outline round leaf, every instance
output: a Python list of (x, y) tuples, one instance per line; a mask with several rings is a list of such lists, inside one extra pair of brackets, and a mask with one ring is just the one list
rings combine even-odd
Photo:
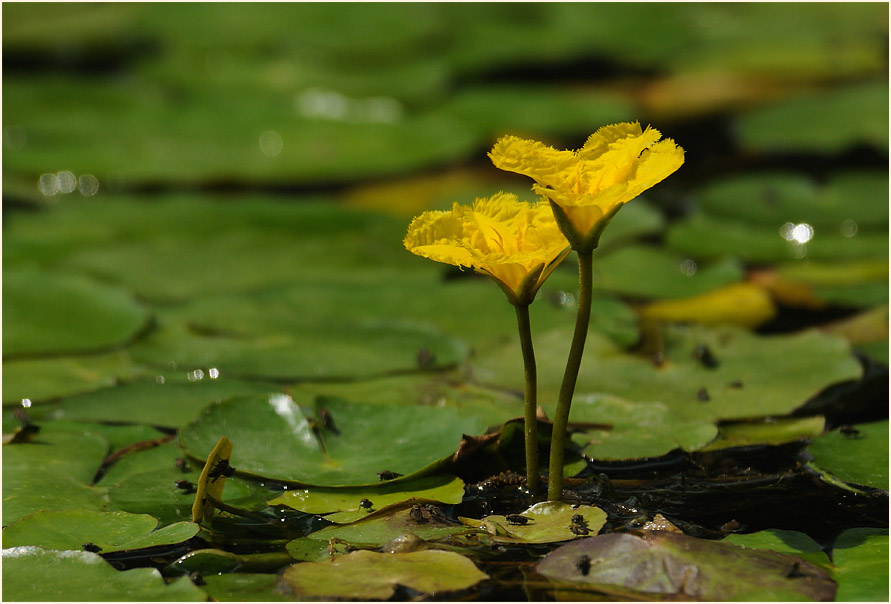
[(847, 482), (888, 490), (889, 486), (888, 460), (889, 450), (888, 420), (858, 425), (838, 429), (814, 438), (808, 450), (814, 458), (816, 465)]
[[(203, 416), (188, 426), (181, 434), (182, 441), (190, 455), (204, 459), (222, 435), (226, 435), (234, 444), (232, 464), (241, 472), (272, 479), (319, 486), (353, 486), (379, 483), (378, 473), (386, 470), (408, 476), (455, 453), (463, 434), (481, 434), (486, 427), (479, 419), (462, 417), (453, 409), (406, 406), (358, 404), (334, 398), (301, 408), (285, 394), (270, 397), (246, 397), (212, 405)], [(325, 410), (330, 422), (323, 421), (321, 408)]]
[(18, 355), (57, 354), (102, 350), (126, 342), (144, 327), (148, 318), (148, 312), (125, 291), (73, 275), (59, 275), (33, 270), (6, 271), (3, 280), (3, 310), (4, 316), (3, 353), (6, 358)]
[(154, 568), (140, 568), (124, 571), (118, 571), (94, 553), (82, 551), (62, 551), (46, 550), (33, 546), (22, 546), (3, 550), (3, 581), (4, 599), (26, 601), (203, 601), (207, 596), (184, 576), (167, 585), (160, 573)]
[(406, 553), (384, 554), (360, 550), (325, 562), (307, 562), (293, 565), (284, 571), (284, 580), (300, 597), (386, 600), (392, 595), (397, 585), (402, 585), (425, 594), (435, 595), (469, 588), (489, 576), (482, 572), (467, 558), (455, 553), (437, 550), (430, 550)]

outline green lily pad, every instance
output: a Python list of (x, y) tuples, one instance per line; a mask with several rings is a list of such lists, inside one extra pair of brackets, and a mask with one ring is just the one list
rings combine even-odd
[[(589, 335), (576, 389), (576, 399), (586, 394), (608, 393), (630, 401), (661, 402), (667, 407), (673, 422), (751, 418), (788, 414), (828, 385), (860, 378), (862, 370), (844, 339), (812, 330), (789, 335), (758, 336), (737, 328), (725, 327), (711, 329), (699, 326), (677, 326), (663, 330), (663, 362), (660, 366), (649, 356), (625, 353), (594, 331)], [(556, 400), (572, 334), (568, 328), (535, 335), (540, 401)], [(522, 388), (522, 377), (512, 369), (521, 363), (519, 351), (511, 347), (478, 356), (471, 365), (475, 379), (490, 386)], [(706, 348), (718, 366), (710, 367), (703, 361)]]
[(19, 355), (52, 354), (99, 351), (128, 342), (147, 324), (148, 311), (125, 291), (71, 274), (54, 274), (32, 270), (5, 271), (3, 282), (3, 311), (4, 315), (3, 348), (4, 358), (14, 358)]
[(409, 499), (416, 498), (434, 499), (445, 503), (456, 504), (462, 501), (464, 494), (464, 483), (460, 479), (443, 475), (434, 475), (410, 481), (362, 488), (341, 488), (335, 489), (313, 488), (289, 490), (269, 501), (269, 505), (283, 505), (309, 514), (326, 514), (326, 520), (340, 524), (352, 522), (361, 519), (374, 510)]
[(726, 537), (723, 542), (749, 548), (774, 551), (779, 553), (797, 556), (811, 563), (829, 569), (831, 565), (828, 555), (819, 544), (806, 534), (795, 531), (780, 529), (768, 529), (757, 533), (743, 534), (733, 534)]
[(870, 307), (888, 303), (888, 262), (884, 258), (857, 262), (829, 263), (810, 262), (806, 264), (797, 263), (783, 264), (777, 267), (777, 272), (780, 278), (789, 281), (789, 285), (804, 287), (811, 298), (818, 304), (830, 304), (854, 307)]
[(171, 361), (184, 368), (213, 368), (221, 373), (239, 378), (249, 377), (270, 380), (288, 380), (329, 378), (360, 378), (420, 368), (419, 357), (430, 353), (431, 366), (440, 368), (455, 364), (464, 358), (467, 350), (463, 343), (440, 332), (428, 324), (386, 319), (362, 321), (344, 317), (333, 323), (327, 323), (310, 315), (301, 326), (283, 325), (273, 334), (256, 333), (251, 334), (192, 332), (184, 325), (173, 325), (159, 330), (133, 348), (134, 357), (160, 366)]
[(582, 428), (588, 423), (609, 424), (611, 429), (594, 428), (573, 434), (572, 440), (581, 446), (584, 455), (599, 460), (625, 460), (658, 457), (676, 449), (691, 451), (699, 450), (717, 437), (718, 429), (711, 421), (683, 419), (672, 413), (667, 405), (659, 402), (638, 403), (607, 395), (576, 396), (570, 411), (570, 421)]
[(821, 416), (814, 417), (770, 419), (766, 421), (722, 424), (718, 429), (718, 438), (700, 450), (707, 451), (718, 450), (731, 447), (741, 447), (759, 444), (776, 445), (803, 439), (816, 437), (823, 433), (825, 425), (825, 419)]
[(33, 601), (203, 601), (207, 596), (188, 579), (184, 577), (167, 584), (157, 569), (140, 568), (119, 572), (96, 554), (83, 551), (55, 551), (33, 546), (23, 546), (3, 550), (3, 568), (4, 598), (8, 600)]
[(287, 390), (295, 397), (333, 397), (373, 404), (399, 404), (455, 408), (463, 417), (475, 417), (489, 426), (495, 426), (522, 414), (522, 393), (514, 393), (488, 389), (461, 382), (456, 372), (446, 374), (400, 375), (350, 382), (322, 382), (294, 384)]
[(180, 371), (174, 374), (166, 371), (149, 380), (135, 381), (85, 394), (71, 396), (62, 400), (55, 417), (62, 419), (95, 420), (140, 423), (158, 426), (182, 427), (199, 415), (202, 409), (213, 402), (240, 395), (271, 393), (276, 391), (277, 387), (271, 384), (243, 381), (222, 375), (215, 367), (199, 371)]
[(739, 133), (743, 146), (748, 149), (793, 150), (836, 152), (859, 143), (870, 144), (880, 149), (888, 149), (888, 90), (887, 81), (879, 81), (860, 83), (796, 98), (792, 98), (749, 112), (740, 118)]
[(807, 451), (813, 456), (816, 465), (846, 482), (888, 490), (889, 486), (888, 461), (889, 452), (888, 437), (888, 420), (838, 429), (814, 438)]
[[(887, 258), (888, 240), (887, 233), (865, 232), (852, 237), (845, 237), (836, 227), (826, 232), (814, 228), (812, 233), (804, 226), (801, 238), (812, 236), (806, 243), (786, 239), (781, 232), (785, 228), (783, 224), (773, 226), (753, 225), (725, 218), (714, 217), (703, 213), (698, 213), (688, 218), (677, 221), (668, 229), (666, 239), (670, 247), (695, 259), (715, 259), (732, 255), (749, 262), (765, 262), (799, 260), (828, 260), (874, 258)], [(791, 238), (795, 233), (788, 233)]]
[(293, 559), (286, 552), (273, 552), (250, 554), (237, 554), (220, 549), (208, 548), (188, 552), (169, 565), (166, 570), (175, 573), (189, 574), (195, 572), (206, 575), (231, 573), (236, 571), (253, 572), (275, 572), (285, 565), (292, 563)]
[[(365, 517), (351, 523), (328, 526), (307, 536), (308, 539), (323, 542), (327, 544), (332, 541), (349, 543), (351, 547), (378, 548), (401, 536), (411, 534), (425, 541), (430, 541), (462, 535), (480, 533), (478, 529), (451, 522), (443, 517), (439, 508), (440, 502), (424, 499), (410, 499), (386, 506), (369, 513)], [(306, 552), (306, 546), (300, 539), (294, 545), (295, 553)]]
[(134, 366), (128, 354), (123, 351), (105, 354), (32, 359), (4, 360), (2, 370), (3, 387), (2, 391), (3, 405), (19, 404), (25, 399), (35, 404), (79, 393), (91, 392), (114, 385), (120, 380), (131, 378), (141, 372)]
[(722, 601), (833, 600), (835, 585), (826, 570), (795, 557), (766, 550), (751, 549), (664, 531), (652, 531), (640, 536), (624, 533), (613, 533), (575, 541), (555, 549), (537, 565), (537, 572), (551, 579), (568, 582), (572, 589), (650, 598), (686, 598), (699, 600)]
[(837, 601), (887, 601), (889, 590), (888, 555), (889, 547), (889, 538), (887, 529), (863, 528), (854, 528), (844, 532), (834, 541), (832, 553), (834, 568), (833, 576), (839, 585), (836, 597)]
[(629, 101), (621, 96), (600, 91), (580, 90), (575, 91), (550, 87), (518, 85), (489, 85), (462, 90), (447, 100), (444, 110), (480, 132), (483, 136), (492, 137), (511, 132), (533, 132), (543, 134), (575, 134), (588, 128), (593, 124), (622, 122), (633, 118), (634, 111)]
[(105, 505), (104, 496), (105, 490), (88, 486), (92, 481), (108, 451), (108, 442), (100, 436), (51, 431), (40, 434), (30, 443), (3, 446), (3, 524), (8, 525), (22, 517), (41, 510), (92, 509), (102, 509)]
[[(333, 398), (302, 407), (285, 395), (270, 397), (245, 397), (211, 405), (205, 414), (182, 431), (181, 439), (190, 455), (204, 460), (221, 435), (227, 435), (236, 448), (232, 463), (240, 472), (277, 480), (317, 486), (354, 486), (379, 483), (377, 473), (386, 470), (409, 476), (452, 456), (464, 435), (480, 434), (486, 427), (479, 419), (461, 417), (455, 410), (397, 405), (375, 405), (355, 403)], [(326, 410), (330, 423), (323, 421), (321, 407)]]
[(200, 586), (210, 597), (217, 601), (262, 601), (266, 602), (293, 601), (290, 588), (285, 585), (278, 576), (274, 574), (237, 572), (239, 573), (209, 574), (203, 577), (204, 584)]
[(284, 571), (283, 580), (301, 597), (387, 600), (394, 592), (397, 585), (402, 585), (425, 594), (436, 595), (469, 588), (488, 577), (467, 558), (455, 553), (436, 550), (391, 554), (383, 554), (361, 550), (324, 562), (308, 562), (293, 565)]
[(516, 515), (509, 516), (491, 515), (478, 520), (467, 518), (461, 519), (466, 525), (483, 530), (489, 533), (493, 541), (515, 543), (551, 543), (573, 539), (590, 535), (596, 535), (606, 522), (607, 515), (603, 510), (590, 506), (577, 507), (561, 502), (540, 502)]
[(888, 173), (875, 171), (858, 171), (837, 174), (821, 187), (804, 175), (788, 172), (748, 174), (719, 180), (699, 190), (695, 201), (703, 211), (716, 218), (729, 218), (768, 226), (777, 229), (786, 222), (810, 224), (818, 233), (836, 232), (853, 238), (859, 231), (888, 230)]
[(743, 278), (742, 268), (737, 260), (726, 259), (701, 267), (687, 259), (653, 247), (627, 246), (594, 261), (594, 278), (595, 288), (614, 293), (639, 298), (679, 298), (698, 295), (725, 285), (739, 281)]
[(123, 512), (104, 512), (89, 510), (66, 510), (62, 511), (40, 511), (22, 518), (3, 529), (3, 548), (33, 545), (46, 549), (67, 550), (81, 550), (83, 544), (88, 542), (100, 547), (103, 553), (180, 543), (198, 534), (199, 526), (192, 523), (182, 522), (166, 526), (157, 530), (158, 520), (148, 515), (136, 515)]

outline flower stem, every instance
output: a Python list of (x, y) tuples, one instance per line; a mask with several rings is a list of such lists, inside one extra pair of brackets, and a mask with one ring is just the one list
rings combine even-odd
[(524, 366), (525, 387), (524, 398), (524, 423), (527, 487), (530, 493), (536, 493), (540, 487), (540, 480), (538, 454), (537, 384), (537, 372), (532, 339), (528, 304), (515, 304)]
[(593, 249), (577, 252), (579, 269), (579, 292), (576, 325), (561, 388), (559, 393), (553, 426), (550, 455), (548, 497), (549, 501), (558, 501), (562, 500), (563, 480), (563, 467), (567, 428), (570, 409), (586, 341), (591, 310), (592, 294), (592, 265)]

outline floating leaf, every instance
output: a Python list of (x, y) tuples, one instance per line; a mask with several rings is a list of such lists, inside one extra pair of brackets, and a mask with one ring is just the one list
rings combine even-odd
[[(676, 449), (695, 451), (710, 443), (717, 436), (717, 429), (711, 421), (684, 419), (673, 414), (665, 404), (657, 402), (638, 403), (607, 395), (576, 396), (570, 411), (570, 420), (576, 428), (585, 431), (572, 434), (572, 440), (581, 446), (584, 455), (599, 460), (625, 460), (658, 457)], [(611, 425), (610, 429), (594, 428), (583, 429), (590, 423)]]
[(32, 359), (4, 360), (2, 369), (3, 383), (2, 395), (4, 404), (19, 404), (24, 398), (36, 404), (61, 397), (94, 391), (115, 385), (119, 380), (127, 379), (139, 373), (126, 352), (115, 352), (106, 354)]
[(847, 482), (889, 490), (888, 457), (889, 453), (888, 436), (888, 420), (877, 422), (843, 427), (814, 438), (808, 450), (814, 458), (816, 465)]
[(887, 529), (863, 528), (855, 528), (844, 531), (834, 542), (832, 553), (834, 568), (833, 576), (839, 585), (836, 600), (841, 601), (887, 601), (889, 590), (888, 558), (889, 540)]
[[(286, 395), (270, 397), (245, 397), (212, 405), (201, 418), (189, 425), (180, 435), (190, 455), (204, 459), (220, 435), (226, 433), (238, 449), (236, 466), (240, 472), (277, 480), (317, 486), (355, 486), (379, 483), (378, 472), (386, 470), (409, 476), (451, 456), (459, 445), (462, 434), (481, 434), (487, 426), (476, 418), (466, 418), (449, 408), (439, 409), (398, 405), (377, 405), (354, 403), (335, 398), (319, 400), (303, 409)], [(321, 406), (330, 418), (328, 424), (322, 419)]]
[(568, 582), (573, 585), (572, 589), (640, 597), (661, 597), (719, 601), (802, 600), (833, 600), (835, 585), (825, 570), (798, 558), (770, 551), (743, 548), (725, 543), (705, 540), (665, 531), (652, 531), (640, 536), (624, 533), (613, 533), (575, 541), (560, 547), (544, 558), (537, 566), (537, 571), (548, 578)]
[[(790, 335), (759, 336), (731, 327), (714, 328), (677, 326), (663, 330), (662, 364), (655, 362), (652, 356), (624, 353), (596, 332), (590, 332), (576, 389), (577, 398), (585, 394), (607, 393), (632, 401), (664, 403), (674, 421), (706, 421), (788, 414), (828, 385), (860, 378), (862, 369), (851, 353), (847, 341), (812, 330)], [(539, 401), (556, 400), (571, 335), (567, 328), (535, 335), (536, 354), (539, 365)], [(521, 363), (519, 350), (507, 347), (478, 357), (472, 364), (475, 378), (484, 384), (522, 389), (522, 377), (512, 369)]]
[(737, 261), (729, 259), (701, 267), (691, 264), (689, 260), (655, 248), (640, 246), (627, 246), (594, 261), (595, 287), (607, 291), (640, 298), (681, 298), (702, 294), (716, 288), (741, 280), (743, 275), (741, 266)]
[(464, 483), (459, 479), (445, 475), (436, 475), (409, 481), (362, 488), (348, 488), (328, 489), (315, 487), (306, 489), (288, 490), (269, 502), (269, 505), (284, 505), (309, 514), (326, 514), (326, 520), (337, 523), (349, 523), (364, 517), (374, 510), (409, 499), (416, 498), (434, 499), (445, 503), (456, 504), (462, 501), (464, 494)]
[[(362, 519), (346, 524), (329, 526), (308, 535), (309, 539), (328, 543), (332, 540), (349, 543), (354, 547), (377, 548), (403, 535), (411, 534), (423, 540), (428, 541), (459, 535), (470, 535), (480, 531), (451, 521), (444, 516), (440, 508), (440, 502), (424, 499), (410, 499), (393, 504), (369, 513)], [(306, 547), (300, 542), (299, 548)]]
[(824, 431), (825, 419), (820, 415), (815, 417), (770, 419), (766, 421), (739, 423), (730, 423), (719, 426), (718, 438), (701, 450), (710, 451), (733, 447), (742, 447), (760, 444), (775, 445), (818, 436)]
[(770, 529), (755, 533), (743, 534), (731, 534), (722, 541), (743, 547), (766, 550), (797, 556), (811, 563), (829, 569), (831, 565), (828, 555), (820, 545), (806, 534), (795, 531), (780, 529)]
[(749, 149), (771, 149), (837, 152), (858, 144), (869, 144), (881, 149), (888, 148), (888, 89), (886, 81), (860, 83), (790, 99), (751, 111), (740, 118), (739, 131), (743, 146)]
[[(715, 217), (700, 212), (674, 223), (668, 229), (666, 240), (670, 248), (698, 259), (713, 259), (734, 256), (751, 263), (798, 260), (805, 259), (835, 261), (842, 259), (882, 258), (887, 256), (888, 240), (887, 233), (865, 232), (853, 237), (846, 237), (835, 229), (825, 232), (814, 229), (812, 233), (802, 226), (801, 239), (812, 236), (806, 243), (800, 243), (794, 239), (786, 239), (780, 232), (784, 225), (780, 223), (774, 227), (747, 224), (736, 220)], [(789, 237), (796, 236), (790, 232)]]
[(3, 446), (3, 524), (8, 525), (22, 517), (41, 510), (100, 509), (104, 507), (104, 489), (98, 489), (87, 486), (94, 478), (108, 449), (108, 441), (98, 436), (61, 432), (43, 431), (30, 443)]
[(766, 289), (751, 283), (734, 283), (703, 294), (684, 299), (660, 300), (648, 304), (641, 309), (641, 317), (646, 320), (666, 322), (694, 322), (704, 325), (738, 325), (744, 327), (753, 328), (776, 316), (777, 309)]
[(126, 343), (145, 327), (149, 313), (125, 291), (71, 274), (55, 274), (33, 270), (6, 271), (3, 280), (3, 311), (4, 315), (3, 348), (4, 358), (13, 358), (18, 355), (53, 354), (98, 351)]
[(283, 579), (301, 597), (387, 600), (399, 584), (424, 594), (435, 595), (469, 588), (488, 577), (467, 558), (455, 553), (436, 550), (428, 550), (418, 552), (387, 554), (364, 551), (358, 551), (324, 562), (307, 562), (293, 565), (284, 571)]
[(172, 375), (168, 372), (149, 380), (131, 382), (87, 394), (70, 396), (62, 401), (56, 414), (58, 418), (142, 423), (157, 426), (182, 427), (199, 415), (202, 409), (213, 402), (240, 395), (270, 393), (275, 392), (278, 388), (271, 384), (243, 381), (220, 375), (218, 368), (207, 368), (199, 371), (179, 372)]
[(46, 550), (33, 546), (23, 546), (3, 550), (3, 577), (4, 599), (26, 601), (205, 601), (206, 595), (184, 576), (167, 585), (158, 570), (151, 568), (140, 568), (119, 572), (96, 554), (83, 551), (62, 551)]
[(199, 525), (183, 522), (170, 525), (157, 530), (158, 520), (148, 515), (136, 515), (123, 512), (104, 512), (88, 510), (66, 510), (62, 511), (40, 511), (22, 518), (3, 529), (3, 548), (32, 545), (47, 549), (66, 550), (81, 550), (83, 545), (88, 542), (99, 547), (102, 553), (180, 543), (198, 534)]
[(596, 535), (606, 522), (607, 515), (603, 510), (590, 506), (575, 506), (561, 502), (540, 502), (517, 514), (511, 515), (491, 515), (478, 520), (467, 518), (461, 519), (466, 525), (483, 530), (489, 533), (493, 541), (515, 543), (551, 543), (573, 539), (590, 535)]
[(217, 601), (262, 601), (266, 602), (279, 601), (293, 601), (290, 588), (282, 582), (278, 576), (274, 574), (237, 572), (239, 573), (209, 574), (203, 577), (204, 585), (200, 586), (210, 597)]

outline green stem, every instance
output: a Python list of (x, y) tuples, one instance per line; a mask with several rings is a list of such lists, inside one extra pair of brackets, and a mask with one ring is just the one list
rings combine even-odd
[(524, 420), (526, 467), (527, 475), (527, 487), (532, 494), (536, 493), (540, 487), (540, 480), (538, 456), (537, 384), (537, 372), (530, 324), (529, 305), (515, 305), (524, 364), (525, 389), (524, 396)]
[(593, 249), (585, 251), (577, 251), (579, 270), (579, 292), (576, 325), (561, 388), (559, 393), (553, 426), (550, 455), (548, 497), (549, 501), (558, 501), (562, 500), (563, 480), (563, 467), (567, 428), (570, 409), (586, 341), (591, 310), (592, 294), (592, 265)]

